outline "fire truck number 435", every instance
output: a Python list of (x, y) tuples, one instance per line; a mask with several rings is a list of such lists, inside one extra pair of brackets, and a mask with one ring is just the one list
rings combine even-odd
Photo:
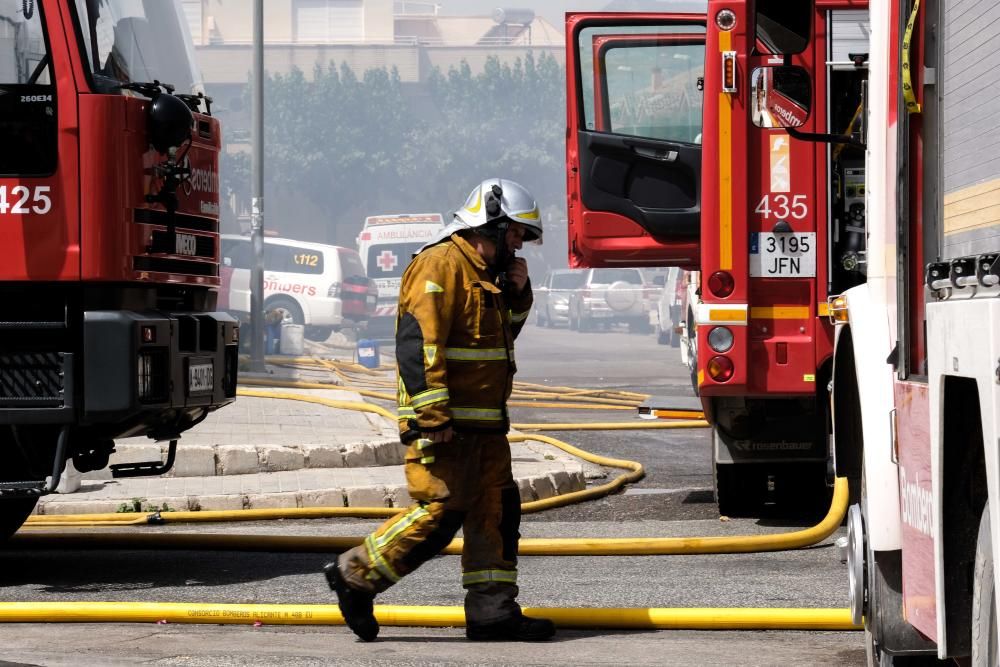
[(6, 185), (0, 185), (0, 214), (27, 214), (32, 213), (40, 215), (48, 214), (52, 207), (52, 202), (49, 195), (50, 186), (37, 186), (33, 188), (21, 185), (14, 186), (9, 189)]
[(809, 213), (807, 201), (807, 196), (803, 194), (790, 195), (769, 193), (764, 195), (754, 210), (757, 213), (762, 215), (764, 219), (774, 218), (781, 219), (786, 219), (790, 217), (797, 220), (805, 219)]

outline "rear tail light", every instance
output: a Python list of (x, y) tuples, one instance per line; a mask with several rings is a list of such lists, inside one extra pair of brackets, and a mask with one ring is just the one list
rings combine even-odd
[(358, 279), (349, 279), (349, 281), (345, 281), (341, 286), (341, 293), (348, 293), (361, 296), (368, 294), (370, 290), (369, 281), (366, 279), (356, 280)]
[(731, 360), (726, 357), (720, 356), (714, 356), (708, 362), (706, 368), (709, 376), (715, 381), (721, 383), (725, 382), (731, 379), (734, 373), (734, 366)]
[(715, 297), (722, 298), (730, 296), (734, 290), (735, 282), (731, 274), (724, 271), (719, 271), (712, 273), (708, 280), (708, 289)]
[(337, 298), (340, 296), (341, 286), (340, 282), (335, 282), (330, 285), (328, 292), (328, 297), (333, 298)]

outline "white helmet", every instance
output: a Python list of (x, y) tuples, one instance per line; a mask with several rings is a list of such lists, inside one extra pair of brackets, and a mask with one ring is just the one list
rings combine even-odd
[(466, 226), (473, 228), (481, 227), (504, 218), (520, 223), (525, 226), (525, 241), (541, 243), (543, 232), (539, 210), (534, 198), (528, 190), (516, 182), (505, 179), (492, 178), (483, 181), (473, 189), (462, 208), (455, 212), (454, 217)]

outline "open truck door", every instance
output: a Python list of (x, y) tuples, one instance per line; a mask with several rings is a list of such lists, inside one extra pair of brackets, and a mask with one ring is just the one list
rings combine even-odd
[(696, 270), (700, 259), (702, 90), (705, 50), (705, 16), (696, 14), (654, 14), (568, 13), (567, 18), (567, 178), (570, 267), (643, 266), (677, 266)]

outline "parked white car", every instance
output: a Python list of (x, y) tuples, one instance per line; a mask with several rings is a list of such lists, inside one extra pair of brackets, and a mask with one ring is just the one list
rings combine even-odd
[[(326, 340), (334, 330), (362, 327), (374, 312), (378, 294), (377, 287), (367, 276), (357, 251), (344, 247), (273, 237), (264, 239), (264, 310), (280, 311), (285, 321), (306, 325), (305, 335), (312, 340)], [(237, 235), (222, 235), (222, 286), (220, 290), (220, 306), (244, 320), (249, 317), (251, 300), (250, 279), (253, 255), (250, 237)]]
[(640, 270), (636, 268), (603, 268), (586, 270), (581, 285), (571, 293), (569, 304), (570, 329), (588, 331), (600, 326), (606, 327), (616, 323), (627, 323), (631, 332), (645, 332), (649, 330), (650, 299), (655, 293), (655, 287), (646, 284)]

